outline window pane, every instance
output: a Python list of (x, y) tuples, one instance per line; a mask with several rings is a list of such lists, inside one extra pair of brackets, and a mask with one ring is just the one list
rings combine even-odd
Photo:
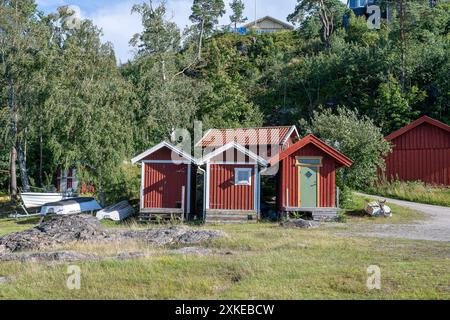
[(251, 170), (242, 170), (237, 169), (236, 172), (236, 183), (239, 184), (249, 184), (251, 183), (250, 178), (251, 180)]
[(298, 159), (298, 162), (301, 164), (305, 164), (320, 165), (321, 163), (321, 159)]

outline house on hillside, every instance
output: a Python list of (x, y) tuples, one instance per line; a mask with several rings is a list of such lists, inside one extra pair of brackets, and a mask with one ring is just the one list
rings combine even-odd
[(393, 148), (391, 153), (385, 158), (386, 164), (385, 178), (389, 181), (395, 180), (408, 181), (421, 181), (429, 184), (450, 186), (450, 126), (429, 117), (424, 116), (419, 119), (404, 127), (388, 135), (385, 139), (391, 143)]
[(293, 30), (294, 28), (293, 26), (287, 23), (277, 19), (269, 16), (264, 17), (248, 23), (237, 29), (236, 31), (242, 34), (246, 34), (249, 32), (253, 31), (259, 34), (276, 32)]
[[(202, 150), (202, 159), (194, 158), (165, 141), (135, 157), (132, 162), (142, 164), (141, 214), (152, 214), (176, 212), (186, 218), (195, 213), (206, 222), (231, 222), (256, 221), (261, 219), (262, 177), (271, 177), (265, 183), (272, 183), (275, 191), (276, 209), (281, 215), (296, 212), (310, 213), (313, 219), (336, 218), (338, 209), (335, 180), (336, 169), (344, 166), (351, 167), (351, 160), (311, 134), (301, 139), (295, 126), (273, 127), (238, 129), (210, 129), (194, 146)], [(193, 181), (203, 180), (201, 191), (203, 196), (201, 209), (195, 212), (195, 187)], [(204, 179), (196, 179), (202, 175)]]

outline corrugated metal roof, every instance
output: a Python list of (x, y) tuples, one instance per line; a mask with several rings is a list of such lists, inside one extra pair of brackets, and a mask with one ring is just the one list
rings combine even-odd
[(208, 147), (217, 147), (225, 145), (231, 142), (234, 142), (243, 146), (266, 145), (278, 145), (283, 144), (291, 133), (295, 131), (298, 136), (295, 126), (282, 126), (278, 127), (243, 128), (233, 129), (212, 129), (206, 132), (204, 136), (195, 146)]

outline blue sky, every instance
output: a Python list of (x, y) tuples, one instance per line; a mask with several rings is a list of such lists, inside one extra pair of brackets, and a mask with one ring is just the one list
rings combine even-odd
[[(103, 30), (103, 41), (109, 41), (113, 43), (118, 60), (125, 62), (133, 55), (128, 43), (132, 36), (141, 30), (140, 20), (137, 15), (131, 15), (131, 8), (133, 4), (140, 3), (144, 0), (36, 0), (39, 9), (47, 13), (55, 11), (59, 6), (70, 5), (78, 7), (81, 12), (82, 18), (87, 18), (93, 20), (95, 24)], [(257, 18), (267, 15), (272, 16), (281, 20), (285, 20), (288, 14), (294, 11), (297, 0), (257, 0)], [(193, 0), (167, 0), (167, 4), (169, 8), (169, 14), (178, 25), (182, 28), (190, 23), (189, 17)], [(249, 20), (253, 20), (255, 16), (254, 10), (255, 6), (255, 0), (244, 0), (246, 7), (245, 13)], [(224, 0), (227, 4), (227, 12), (221, 20), (220, 24), (228, 24), (231, 11), (228, 4), (231, 0)], [(153, 0), (156, 4), (158, 0)]]

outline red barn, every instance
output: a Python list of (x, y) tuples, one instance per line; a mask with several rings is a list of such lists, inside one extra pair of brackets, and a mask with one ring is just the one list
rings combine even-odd
[(384, 139), (392, 143), (393, 149), (391, 153), (386, 157), (386, 170), (385, 174), (388, 181), (397, 179), (403, 181), (422, 181), (429, 184), (440, 185), (450, 185), (450, 126), (429, 117), (424, 116), (409, 125), (402, 128), (394, 132)]
[(278, 196), (277, 203), (279, 211), (287, 213), (292, 212), (310, 212), (315, 219), (329, 218), (333, 218), (337, 215), (338, 209), (336, 197), (336, 190), (335, 179), (336, 169), (344, 166), (349, 167), (352, 165), (352, 161), (344, 155), (331, 147), (313, 135), (308, 135), (278, 155), (274, 156), (269, 162), (271, 166), (278, 165)]
[(189, 216), (194, 210), (195, 194), (196, 186), (195, 182), (196, 172), (196, 160), (188, 154), (167, 142), (163, 142), (132, 159), (132, 164), (141, 163), (141, 177), (140, 208), (141, 218), (146, 218), (151, 219), (175, 214), (182, 219)]

